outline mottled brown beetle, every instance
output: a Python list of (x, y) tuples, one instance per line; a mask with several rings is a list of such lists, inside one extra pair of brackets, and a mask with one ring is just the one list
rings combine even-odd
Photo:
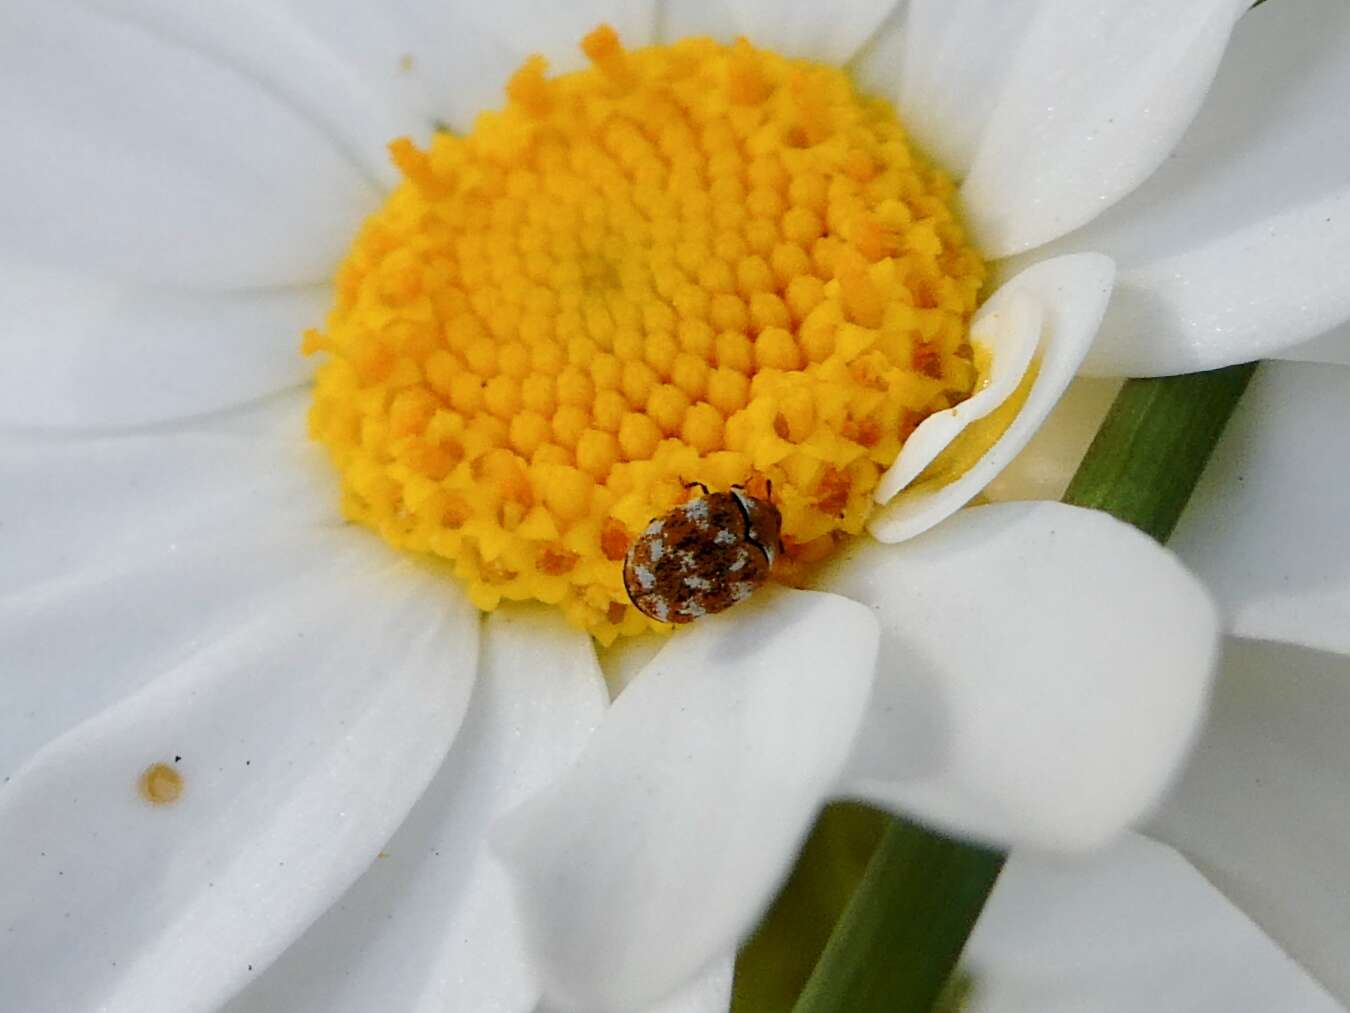
[(739, 485), (726, 492), (710, 492), (702, 482), (687, 483), (686, 488), (698, 487), (704, 493), (652, 521), (627, 550), (623, 571), (625, 587), (631, 601), (642, 613), (658, 621), (684, 624), (706, 615), (720, 612), (746, 599), (766, 581), (781, 550), (781, 513), (768, 498), (752, 497)]

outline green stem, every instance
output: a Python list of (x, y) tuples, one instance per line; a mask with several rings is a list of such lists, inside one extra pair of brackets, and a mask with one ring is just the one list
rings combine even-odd
[(1102, 510), (1132, 524), (1164, 543), (1170, 536), (1238, 400), (1250, 380), (1256, 364), (1246, 364), (1204, 373), (1131, 381), (1122, 388), (1062, 499), (1067, 503)]
[[(793, 1013), (930, 1013), (952, 971), (1004, 863), (1003, 854), (949, 839), (900, 820), (892, 820), (796, 1004)], [(1066, 503), (1103, 510), (1164, 541), (1171, 533), (1255, 367), (1243, 365), (1206, 373), (1126, 382), (1064, 496)]]
[(1003, 854), (942, 837), (904, 821), (892, 820), (795, 1007), (796, 1012), (841, 1011), (852, 1013), (926, 1013), (932, 1008), (955, 967), (956, 961), (1003, 865)]

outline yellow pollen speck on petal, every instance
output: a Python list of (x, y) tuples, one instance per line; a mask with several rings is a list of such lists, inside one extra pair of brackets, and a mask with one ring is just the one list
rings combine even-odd
[(183, 777), (172, 767), (160, 761), (146, 768), (138, 779), (137, 786), (138, 792), (145, 801), (155, 805), (166, 805), (176, 802), (181, 796), (183, 789)]
[[(981, 376), (967, 331), (986, 272), (951, 208), (952, 183), (912, 149), (890, 106), (859, 94), (844, 71), (758, 49), (743, 39), (728, 47), (704, 38), (628, 51), (608, 25), (581, 41), (590, 69), (549, 78), (542, 57), (530, 58), (507, 83), (505, 107), (481, 115), (467, 136), (438, 131), (426, 149), (400, 138), (388, 150), (404, 181), (363, 225), (336, 275), (336, 301), (323, 328), (306, 332), (301, 351), (322, 356), (308, 427), (341, 472), (343, 512), (400, 549), (446, 559), (478, 608), (516, 600), (549, 601), (603, 643), (659, 626), (636, 611), (623, 588), (623, 554), (650, 521), (692, 496), (689, 483), (769, 489), (782, 515), (784, 581), (864, 527), (877, 483), (920, 421), (969, 397)], [(920, 479), (938, 482), (964, 459), (956, 446)]]

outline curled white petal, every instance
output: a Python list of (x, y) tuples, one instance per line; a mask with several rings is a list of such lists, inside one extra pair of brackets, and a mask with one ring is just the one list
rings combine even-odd
[[(1010, 312), (1012, 301), (1028, 298), (1041, 310), (1038, 372), (1017, 415), (1005, 431), (967, 470), (948, 482), (916, 480), (872, 514), (868, 531), (881, 542), (898, 542), (929, 529), (968, 502), (1025, 447), (1071, 381), (1092, 340), (1110, 294), (1114, 269), (1110, 260), (1099, 255), (1082, 254), (1045, 261), (1023, 271), (997, 290), (982, 310), (986, 317), (1022, 327), (1031, 321), (1031, 315)], [(1007, 342), (1013, 360), (1018, 359), (1025, 337)]]
[(991, 357), (989, 371), (973, 394), (955, 407), (933, 414), (923, 421), (906, 440), (895, 462), (882, 476), (874, 493), (874, 501), (884, 505), (909, 484), (958, 436), (972, 423), (991, 414), (1015, 391), (1031, 364), (1040, 342), (1043, 324), (1042, 306), (1026, 292), (1013, 289), (1006, 299), (991, 300), (982, 307), (970, 324), (971, 342), (986, 349)]

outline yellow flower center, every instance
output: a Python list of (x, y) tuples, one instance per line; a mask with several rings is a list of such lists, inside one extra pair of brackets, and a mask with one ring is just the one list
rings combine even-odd
[(840, 69), (701, 38), (627, 52), (605, 26), (582, 42), (592, 68), (550, 79), (534, 57), (511, 78), (504, 110), (482, 114), (467, 137), (439, 132), (425, 152), (403, 138), (390, 146), (405, 181), (364, 225), (337, 275), (337, 299), (324, 331), (306, 334), (305, 351), (324, 351), (309, 425), (341, 471), (344, 512), (400, 548), (450, 560), (478, 608), (529, 598), (553, 603), (603, 643), (653, 627), (627, 600), (622, 573), (624, 551), (649, 522), (691, 496), (687, 483), (768, 491), (781, 512), (786, 575), (863, 528), (877, 483), (919, 421), (968, 397), (978, 380), (967, 330), (985, 271), (951, 210), (951, 182), (912, 151), (890, 106), (859, 94)]

